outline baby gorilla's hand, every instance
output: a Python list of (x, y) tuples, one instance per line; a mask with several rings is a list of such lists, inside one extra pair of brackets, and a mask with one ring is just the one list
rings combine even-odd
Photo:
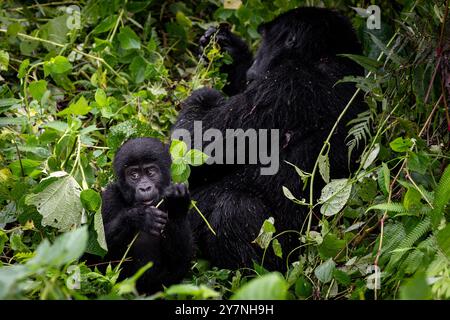
[(171, 184), (165, 191), (165, 205), (167, 208), (170, 218), (175, 218), (184, 216), (187, 212), (189, 208), (190, 202), (190, 197), (188, 189), (185, 184)]
[(155, 207), (151, 206), (145, 206), (141, 212), (142, 218), (140, 229), (145, 232), (154, 236), (160, 237), (163, 230), (167, 222), (168, 217), (167, 213)]

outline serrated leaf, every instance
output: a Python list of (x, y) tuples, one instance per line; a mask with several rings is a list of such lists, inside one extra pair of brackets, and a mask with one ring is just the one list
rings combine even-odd
[(350, 197), (352, 186), (347, 179), (336, 179), (327, 184), (322, 190), (321, 196), (319, 200), (322, 204), (320, 211), (323, 215), (327, 216), (331, 216), (337, 214), (345, 205)]
[(185, 165), (185, 167), (183, 171), (179, 174), (174, 174), (172, 171), (172, 178), (173, 182), (180, 183), (185, 183), (187, 182), (190, 175), (191, 170), (189, 166), (187, 165)]
[(57, 178), (43, 190), (36, 194), (28, 194), (25, 199), (26, 204), (36, 206), (37, 210), (43, 216), (42, 223), (43, 226), (51, 226), (56, 228), (61, 231), (69, 231), (73, 226), (77, 226), (81, 224), (82, 206), (80, 198), (81, 189), (76, 180), (72, 176), (68, 175), (61, 178)]
[(187, 151), (187, 146), (185, 142), (180, 140), (174, 139), (173, 139), (170, 146), (169, 150), (172, 157), (172, 159), (183, 158)]
[(231, 298), (233, 300), (282, 300), (287, 298), (288, 289), (288, 285), (286, 281), (281, 274), (277, 272), (273, 272), (254, 279), (249, 282), (241, 287)]
[(194, 149), (190, 149), (185, 155), (184, 158), (189, 165), (195, 166), (199, 166), (205, 163), (208, 158), (208, 156), (204, 153), (199, 150)]

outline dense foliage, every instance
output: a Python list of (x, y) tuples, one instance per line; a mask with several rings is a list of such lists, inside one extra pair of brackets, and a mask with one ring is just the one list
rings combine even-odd
[[(292, 252), (284, 252), (276, 238), (282, 237), (270, 219), (265, 221), (256, 243), (290, 261), (287, 274), (266, 271), (262, 260), (249, 272), (211, 268), (205, 260), (194, 261), (190, 273), (182, 283), (169, 288), (150, 298), (323, 299), (450, 299), (450, 170), (449, 163), (450, 32), (448, 14), (449, 1), (376, 1), (381, 9), (381, 30), (367, 30), (365, 18), (350, 7), (367, 8), (369, 1), (328, 1), (248, 0), (237, 9), (224, 9), (222, 1), (177, 1), (90, 0), (55, 2), (5, 0), (0, 6), (0, 298), (43, 299), (136, 298), (134, 283), (139, 275), (121, 282), (117, 282), (120, 266), (112, 265), (104, 274), (83, 261), (83, 253), (102, 255), (106, 249), (100, 212), (101, 204), (100, 191), (112, 179), (111, 160), (120, 143), (131, 137), (150, 136), (167, 140), (168, 130), (175, 120), (180, 103), (192, 90), (205, 85), (221, 88), (227, 79), (217, 68), (228, 59), (214, 45), (207, 48), (208, 64), (199, 63), (196, 41), (208, 26), (226, 21), (255, 48), (258, 42), (257, 24), (298, 5), (337, 7), (350, 16), (364, 46), (365, 56), (350, 57), (366, 68), (367, 77), (342, 80), (355, 82), (370, 108), (349, 123), (348, 147), (350, 153), (358, 145), (366, 146), (358, 169), (349, 179), (331, 180), (327, 154), (329, 141), (325, 142), (312, 173), (293, 166), (293, 174), (297, 173), (305, 193), (301, 196), (284, 189), (287, 198), (310, 209), (310, 217), (302, 230), (292, 230), (302, 241), (301, 247)], [(324, 179), (327, 184), (319, 200), (309, 195), (316, 179)], [(321, 221), (316, 229), (311, 222), (314, 214)], [(225, 1), (231, 6), (241, 1)], [(188, 160), (180, 172), (187, 170)]]

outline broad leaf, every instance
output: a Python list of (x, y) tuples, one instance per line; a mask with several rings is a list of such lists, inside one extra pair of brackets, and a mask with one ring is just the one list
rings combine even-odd
[(82, 206), (80, 199), (80, 195), (81, 189), (76, 180), (70, 175), (63, 176), (65, 177), (58, 178), (45, 187), (45, 189), (36, 194), (29, 194), (26, 198), (26, 204), (36, 206), (37, 210), (43, 216), (42, 223), (43, 226), (51, 226), (56, 228), (61, 231), (66, 231), (81, 224)]

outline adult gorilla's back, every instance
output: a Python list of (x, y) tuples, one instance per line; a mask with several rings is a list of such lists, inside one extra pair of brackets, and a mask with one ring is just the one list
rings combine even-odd
[[(188, 129), (192, 134), (194, 121), (202, 121), (203, 131), (209, 128), (219, 129), (225, 138), (225, 129), (280, 129), (280, 168), (276, 175), (260, 175), (261, 165), (202, 165), (191, 172), (190, 188), (193, 199), (198, 201), (198, 206), (218, 234), (213, 235), (195, 212), (191, 213), (192, 224), (198, 245), (203, 255), (221, 268), (252, 267), (252, 260), (260, 262), (263, 250), (253, 243), (264, 220), (273, 215), (277, 232), (288, 230), (300, 230), (308, 211), (286, 199), (281, 186), (285, 186), (300, 198), (307, 198), (308, 194), (302, 190), (299, 177), (286, 161), (295, 164), (303, 170), (311, 172), (323, 142), (343, 109), (355, 91), (354, 85), (335, 83), (347, 75), (362, 75), (363, 70), (353, 62), (337, 55), (342, 53), (361, 54), (360, 45), (348, 19), (331, 10), (315, 8), (298, 8), (285, 13), (270, 22), (260, 26), (262, 41), (253, 61), (246, 45), (227, 29), (217, 30), (216, 37), (221, 48), (229, 52), (233, 58), (234, 64), (226, 66), (230, 83), (224, 91), (231, 96), (227, 98), (216, 90), (205, 88), (196, 91), (185, 101), (174, 129)], [(345, 124), (362, 109), (359, 101), (347, 114), (339, 124), (331, 142), (330, 161), (332, 178), (346, 177), (349, 173), (345, 138), (347, 134)], [(289, 233), (279, 238), (285, 255), (298, 246), (298, 235)], [(274, 256), (269, 250), (264, 263), (264, 267), (283, 269), (286, 265), (281, 259)], [(323, 185), (319, 182), (315, 189), (315, 199)], [(247, 88), (242, 81), (244, 71), (247, 77)], [(205, 35), (211, 36), (210, 29)], [(200, 41), (205, 43), (205, 36)]]

